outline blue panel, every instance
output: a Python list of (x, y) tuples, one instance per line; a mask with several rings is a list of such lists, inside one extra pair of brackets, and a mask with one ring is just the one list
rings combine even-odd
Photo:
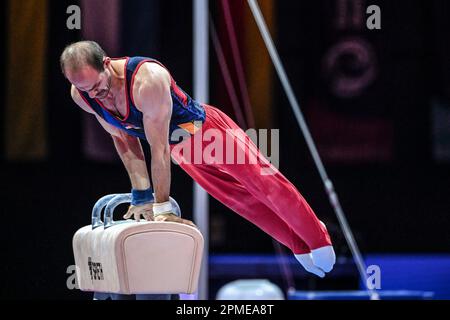
[[(369, 294), (365, 291), (301, 291), (297, 291), (288, 295), (288, 299), (291, 300), (370, 300)], [(377, 291), (378, 294), (381, 300), (427, 300), (433, 298), (433, 292), (413, 291)]]
[(450, 255), (405, 255), (401, 254), (389, 255), (384, 254), (382, 255), (366, 255), (366, 262), (367, 266), (374, 265), (378, 265), (381, 270), (381, 290), (408, 290), (431, 291), (435, 293), (434, 299), (450, 299)]
[[(209, 259), (210, 273), (210, 277), (214, 278), (227, 277), (234, 277), (238, 278), (247, 277), (255, 277), (282, 276), (281, 264), (286, 264), (295, 277), (301, 277), (306, 278), (312, 275), (306, 272), (293, 255), (286, 256), (266, 255), (238, 255), (224, 254), (222, 255), (211, 255)], [(338, 260), (333, 270), (329, 275), (331, 277), (342, 277), (346, 276), (357, 275), (357, 270), (352, 260), (343, 258)]]
[[(380, 295), (381, 299), (398, 300), (406, 299), (410, 300), (419, 299), (450, 299), (450, 255), (433, 255), (382, 254), (378, 255), (366, 255), (366, 266), (375, 265), (380, 266), (381, 276), (381, 290), (377, 290)], [(287, 264), (295, 277), (304, 278), (309, 276), (300, 266), (293, 256), (278, 257), (273, 255), (211, 255), (210, 260), (210, 279), (235, 278), (242, 278), (283, 276), (281, 269), (280, 262)], [(354, 299), (365, 300), (369, 298), (365, 291), (296, 291), (289, 299), (333, 299), (343, 300)], [(353, 275), (358, 278), (357, 270), (352, 260), (339, 258), (333, 271), (327, 275), (327, 279), (337, 279)], [(335, 286), (325, 289), (336, 290)], [(364, 289), (362, 282), (359, 289)]]

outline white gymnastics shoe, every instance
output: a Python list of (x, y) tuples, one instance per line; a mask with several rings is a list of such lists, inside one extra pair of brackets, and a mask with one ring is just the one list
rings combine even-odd
[(330, 246), (327, 246), (312, 250), (311, 253), (312, 260), (314, 265), (322, 270), (327, 273), (331, 271), (333, 268), (336, 261), (336, 256), (333, 248), (330, 244)]
[(318, 276), (321, 278), (325, 278), (325, 272), (321, 269), (318, 267), (314, 265), (311, 253), (308, 253), (304, 254), (295, 254), (295, 257), (300, 263), (304, 268), (305, 270)]
[[(336, 256), (333, 247), (330, 245), (311, 250), (311, 253), (301, 254), (296, 254), (295, 257), (306, 270), (322, 278), (324, 277), (326, 273), (330, 272), (333, 268), (336, 261)], [(320, 222), (326, 230), (325, 224), (321, 220)]]
[[(336, 261), (336, 256), (333, 248), (330, 244), (330, 246), (325, 246), (311, 251), (312, 259), (315, 266), (318, 267), (324, 271), (328, 273), (332, 270)], [(323, 227), (327, 230), (326, 226), (323, 222), (319, 220)]]

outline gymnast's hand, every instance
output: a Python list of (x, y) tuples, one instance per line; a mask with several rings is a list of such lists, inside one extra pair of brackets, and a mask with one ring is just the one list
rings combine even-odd
[(163, 213), (165, 214), (160, 214), (155, 217), (154, 220), (155, 221), (173, 222), (185, 224), (196, 228), (198, 227), (191, 221), (186, 219), (183, 219), (172, 213)]
[(148, 204), (136, 205), (130, 205), (128, 209), (128, 211), (123, 217), (124, 219), (128, 219), (132, 217), (133, 216), (135, 220), (139, 222), (142, 215), (147, 221), (153, 221), (153, 203), (146, 203)]
[(185, 219), (183, 219), (175, 214), (175, 209), (170, 201), (166, 201), (168, 202), (158, 203), (154, 203), (153, 207), (154, 221), (175, 222), (184, 224), (197, 228), (193, 222), (189, 220)]

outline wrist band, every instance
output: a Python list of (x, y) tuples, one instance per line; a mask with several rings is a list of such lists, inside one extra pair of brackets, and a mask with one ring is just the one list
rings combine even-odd
[(153, 215), (155, 216), (163, 214), (172, 213), (173, 209), (172, 205), (168, 200), (167, 202), (159, 203), (154, 203), (153, 206)]
[(153, 188), (149, 188), (145, 190), (140, 190), (132, 189), (131, 194), (132, 195), (131, 202), (132, 205), (141, 205), (149, 203), (153, 201), (154, 201)]

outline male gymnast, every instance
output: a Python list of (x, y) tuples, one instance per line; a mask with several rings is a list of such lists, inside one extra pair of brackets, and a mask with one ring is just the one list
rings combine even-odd
[[(159, 62), (150, 58), (140, 57), (110, 58), (95, 41), (80, 41), (66, 47), (60, 58), (62, 72), (71, 84), (71, 95), (76, 104), (85, 111), (92, 114), (112, 137), (116, 149), (128, 173), (131, 182), (132, 202), (124, 217), (139, 220), (142, 215), (147, 220), (172, 221), (193, 225), (191, 221), (176, 216), (169, 201), (171, 177), (171, 158), (212, 196), (234, 211), (289, 248), (303, 267), (308, 271), (320, 277), (331, 271), (335, 263), (335, 255), (330, 237), (325, 226), (318, 218), (299, 192), (261, 153), (257, 147), (236, 123), (217, 108), (195, 101), (178, 86), (166, 68)], [(151, 149), (151, 174), (153, 186), (151, 184), (140, 139), (148, 142)], [(217, 151), (211, 153), (212, 135)], [(180, 139), (180, 130), (188, 136)], [(240, 155), (244, 155), (244, 161), (237, 161)], [(234, 141), (231, 149), (229, 141)]]

